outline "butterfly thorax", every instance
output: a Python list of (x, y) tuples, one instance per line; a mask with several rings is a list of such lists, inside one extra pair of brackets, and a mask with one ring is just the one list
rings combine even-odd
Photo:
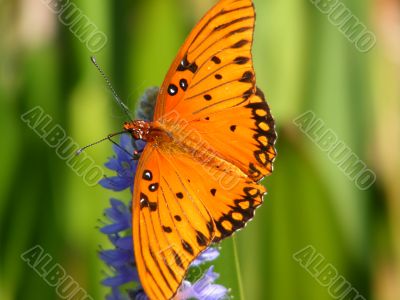
[(207, 165), (211, 168), (215, 168), (228, 174), (236, 174), (236, 176), (247, 177), (238, 167), (226, 161), (219, 153), (212, 149), (212, 147), (203, 141), (199, 132), (189, 130), (187, 127), (179, 126), (175, 123), (163, 122), (148, 122), (140, 120), (135, 121), (124, 124), (124, 129), (132, 135), (135, 140), (142, 140), (148, 143), (152, 146), (161, 150), (165, 153), (186, 155), (199, 162), (203, 165)]
[(124, 130), (128, 132), (132, 135), (135, 140), (142, 140), (146, 142), (155, 143), (159, 144), (160, 143), (170, 143), (172, 140), (172, 138), (168, 132), (156, 124), (156, 122), (149, 122), (141, 120), (135, 120), (135, 121), (124, 123)]

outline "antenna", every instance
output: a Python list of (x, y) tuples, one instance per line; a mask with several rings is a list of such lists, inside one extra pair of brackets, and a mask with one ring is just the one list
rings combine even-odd
[(98, 64), (95, 56), (92, 56), (91, 59), (92, 62), (106, 82), (106, 83), (108, 87), (112, 93), (114, 98), (117, 103), (122, 109), (127, 116), (130, 121), (132, 121), (133, 120), (131, 116), (128, 108), (122, 101), (114, 89), (112, 85), (110, 80), (103, 70)]
[(76, 151), (76, 155), (78, 156), (79, 155), (85, 150), (89, 148), (99, 144), (103, 142), (108, 140), (120, 147), (119, 145), (114, 142), (111, 138), (115, 136), (117, 136), (125, 133), (127, 132), (124, 131), (120, 132), (108, 135), (107, 137), (100, 140), (96, 142), (86, 146)]

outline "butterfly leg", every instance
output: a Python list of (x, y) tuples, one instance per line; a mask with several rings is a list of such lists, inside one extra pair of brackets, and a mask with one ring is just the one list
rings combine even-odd
[(113, 140), (112, 139), (112, 135), (110, 135), (107, 137), (109, 141), (129, 155), (133, 160), (138, 160), (138, 159), (136, 155), (134, 151), (134, 154), (130, 153), (125, 149), (118, 144), (118, 143)]
[(139, 147), (136, 142), (137, 142), (137, 140), (133, 140), (132, 142), (134, 150), (134, 159), (137, 160), (139, 159), (141, 155), (144, 150), (144, 147), (142, 148)]

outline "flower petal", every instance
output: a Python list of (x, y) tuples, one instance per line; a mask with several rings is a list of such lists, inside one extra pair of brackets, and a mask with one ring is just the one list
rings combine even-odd
[(198, 281), (193, 284), (187, 281), (184, 282), (180, 290), (177, 295), (177, 299), (187, 300), (192, 298), (204, 300), (218, 300), (225, 299), (230, 291), (223, 286), (218, 284), (214, 284), (214, 282), (219, 276), (218, 274), (214, 273), (212, 265), (203, 276)]
[(122, 191), (132, 186), (133, 182), (130, 177), (126, 177), (114, 176), (115, 177), (110, 177), (104, 178), (99, 181), (99, 184), (103, 187), (107, 189), (112, 190), (117, 192)]
[[(115, 245), (120, 248), (124, 250), (133, 251), (133, 245), (132, 236), (128, 236), (123, 238), (118, 239), (118, 240)], [(132, 253), (133, 255), (133, 252)]]
[(198, 256), (195, 261), (194, 260), (191, 266), (198, 266), (204, 263), (213, 261), (214, 260), (219, 257), (220, 253), (219, 253), (218, 249), (217, 249), (213, 247), (210, 247), (207, 249)]
[(113, 171), (118, 171), (121, 167), (120, 161), (117, 158), (113, 157), (114, 158), (110, 158), (109, 161), (104, 164), (107, 168)]
[(113, 249), (115, 250), (106, 250), (100, 251), (100, 258), (107, 264), (114, 267), (121, 266), (125, 265), (125, 264), (131, 260), (131, 254), (129, 251), (117, 249)]

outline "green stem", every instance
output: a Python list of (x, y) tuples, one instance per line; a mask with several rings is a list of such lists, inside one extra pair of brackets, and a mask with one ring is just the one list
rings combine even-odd
[(240, 264), (239, 260), (239, 256), (236, 237), (237, 236), (233, 235), (232, 238), (235, 261), (235, 264), (237, 276), (237, 278), (239, 289), (240, 298), (241, 300), (245, 300), (244, 293), (243, 282), (241, 272)]

